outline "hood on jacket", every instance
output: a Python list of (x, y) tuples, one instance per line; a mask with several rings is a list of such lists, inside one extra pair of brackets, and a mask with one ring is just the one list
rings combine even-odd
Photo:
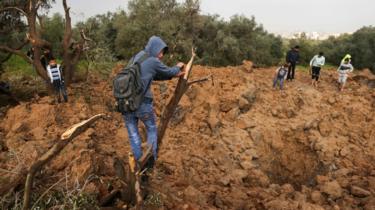
[(149, 40), (145, 48), (145, 50), (149, 55), (153, 57), (157, 57), (157, 56), (163, 49), (168, 48), (166, 44), (161, 38), (156, 36), (152, 36)]
[(351, 55), (350, 54), (346, 54), (343, 59), (343, 60), (347, 59), (351, 59)]

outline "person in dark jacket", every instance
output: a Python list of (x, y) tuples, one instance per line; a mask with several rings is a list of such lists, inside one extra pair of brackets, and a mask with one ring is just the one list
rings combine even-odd
[(299, 61), (299, 47), (298, 45), (296, 46), (290, 50), (288, 52), (286, 57), (286, 61), (289, 65), (288, 71), (287, 80), (293, 81), (293, 80), (295, 77), (295, 71), (296, 65)]
[(133, 112), (125, 112), (123, 116), (128, 133), (129, 138), (132, 151), (136, 160), (140, 159), (142, 155), (141, 143), (141, 139), (138, 128), (138, 121), (141, 120), (146, 127), (147, 137), (147, 145), (152, 148), (154, 159), (155, 161), (157, 157), (157, 134), (156, 117), (153, 110), (153, 97), (151, 87), (153, 80), (167, 80), (184, 75), (184, 71), (181, 71), (184, 65), (182, 62), (178, 62), (175, 67), (169, 67), (162, 63), (161, 60), (168, 49), (166, 43), (160, 38), (156, 36), (152, 36), (149, 40), (144, 50), (143, 50), (136, 54), (132, 62), (136, 62), (146, 54), (147, 52), (148, 58), (141, 63), (141, 79), (145, 88), (144, 99), (139, 108)]
[(48, 66), (51, 60), (55, 60), (55, 58), (52, 53), (51, 50), (47, 49), (45, 49), (44, 48), (43, 53), (40, 59), (41, 62), (43, 67), (47, 70), (47, 66)]

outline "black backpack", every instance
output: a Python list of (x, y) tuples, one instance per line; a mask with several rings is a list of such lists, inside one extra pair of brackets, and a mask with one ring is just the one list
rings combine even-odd
[(132, 112), (137, 110), (142, 102), (144, 97), (144, 89), (143, 84), (141, 78), (141, 64), (149, 57), (146, 52), (138, 61), (134, 62), (134, 57), (128, 64), (121, 72), (117, 74), (113, 81), (113, 93), (117, 103), (117, 111), (122, 113), (127, 112)]

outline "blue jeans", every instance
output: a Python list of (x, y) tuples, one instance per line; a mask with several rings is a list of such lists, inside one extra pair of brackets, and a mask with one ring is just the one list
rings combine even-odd
[(138, 125), (138, 121), (141, 120), (146, 127), (147, 137), (147, 143), (150, 148), (151, 146), (154, 158), (156, 161), (157, 153), (157, 134), (156, 117), (153, 110), (153, 104), (151, 100), (145, 100), (140, 106), (138, 110), (134, 112), (127, 112), (123, 114), (123, 116), (128, 133), (129, 138), (131, 147), (136, 160), (140, 159), (142, 155), (142, 150), (141, 145), (142, 141), (139, 132)]
[(280, 88), (281, 91), (283, 89), (284, 77), (281, 78), (277, 77), (274, 79), (273, 86), (275, 88), (277, 84), (277, 82), (279, 82)]

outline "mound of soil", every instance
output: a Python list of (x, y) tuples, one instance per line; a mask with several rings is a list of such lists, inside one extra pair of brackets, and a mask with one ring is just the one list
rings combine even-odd
[[(337, 76), (334, 71), (324, 71), (318, 89), (311, 88), (309, 74), (297, 71), (297, 81), (287, 83), (284, 91), (274, 90), (271, 86), (274, 69), (256, 69), (250, 71), (244, 62), (244, 66), (237, 67), (215, 68), (198, 66), (194, 67), (193, 79), (213, 74), (213, 81), (194, 84), (182, 99), (167, 131), (156, 166), (151, 174), (149, 182), (149, 194), (145, 203), (149, 209), (375, 209), (375, 120), (375, 93), (372, 84), (372, 75), (363, 74), (354, 76), (343, 93), (339, 93), (335, 82)], [(114, 188), (120, 188), (126, 185), (116, 175), (116, 163), (127, 162), (127, 155), (131, 151), (121, 115), (114, 111), (110, 82), (92, 77), (87, 84), (77, 84), (69, 90), (69, 103), (56, 105), (51, 97), (38, 98), (8, 110), (0, 125), (0, 168), (12, 171), (19, 165), (28, 166), (51, 147), (63, 131), (71, 125), (98, 113), (105, 113), (107, 117), (78, 137), (61, 152), (38, 177), (36, 186), (48, 187), (65, 175), (69, 183), (61, 184), (60, 188), (79, 185), (87, 192), (95, 194), (99, 200), (108, 194)], [(153, 85), (156, 112), (159, 118), (176, 84), (175, 80), (166, 82), (158, 82)], [(0, 171), (0, 183), (9, 181), (13, 175)]]

